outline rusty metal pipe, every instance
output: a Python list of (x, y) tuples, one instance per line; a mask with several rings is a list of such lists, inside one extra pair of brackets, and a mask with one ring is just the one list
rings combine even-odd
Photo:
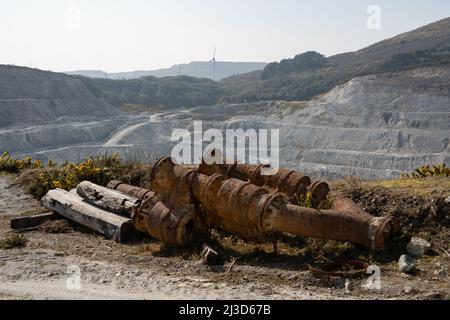
[[(248, 181), (258, 186), (266, 188), (270, 191), (276, 191), (284, 194), (289, 198), (295, 201), (305, 196), (312, 182), (311, 178), (296, 171), (282, 168), (281, 167), (275, 175), (268, 176), (262, 175), (261, 170), (270, 166), (264, 164), (254, 165), (235, 163), (226, 159), (227, 158), (221, 156), (223, 164), (207, 164), (204, 159), (198, 168), (198, 172), (206, 175), (221, 174), (228, 178), (236, 178), (244, 181)], [(313, 194), (313, 198), (318, 200), (319, 204), (324, 200), (323, 193), (315, 189), (312, 189)], [(207, 152), (205, 156), (211, 159), (215, 158), (217, 151), (213, 149)]]
[(135, 209), (133, 216), (134, 226), (141, 231), (146, 232), (155, 238), (167, 244), (177, 246), (185, 246), (193, 237), (193, 210), (189, 206), (184, 209), (171, 209), (162, 202), (152, 203), (152, 199), (146, 199), (140, 208)]
[(124, 182), (117, 180), (112, 180), (107, 186), (107, 188), (115, 190), (123, 193), (135, 198), (142, 200), (144, 200), (148, 198), (152, 198), (157, 197), (156, 193), (154, 191), (137, 187), (130, 185), (124, 183)]
[(170, 245), (183, 246), (187, 244), (193, 237), (193, 210), (192, 206), (187, 206), (183, 209), (174, 209), (162, 202), (155, 191), (132, 186), (119, 181), (112, 181), (108, 184), (108, 188), (116, 190), (133, 197), (144, 200), (139, 207), (134, 208), (132, 212), (132, 217), (134, 225), (139, 231), (148, 233), (152, 237)]
[(384, 249), (385, 242), (387, 238), (395, 229), (395, 223), (393, 219), (389, 217), (380, 218), (374, 217), (366, 213), (351, 211), (343, 211), (321, 210), (306, 208), (288, 204), (279, 211), (274, 211), (271, 216), (266, 216), (264, 220), (264, 228), (271, 230), (278, 230), (282, 232), (308, 237), (345, 241), (367, 247), (375, 251), (380, 251)]
[(276, 193), (271, 193), (266, 189), (238, 179), (226, 179), (223, 175), (217, 174), (210, 176), (204, 175), (174, 164), (170, 158), (163, 158), (156, 163), (152, 170), (151, 183), (159, 193), (168, 196), (179, 186), (183, 186), (182, 190), (196, 201), (200, 203), (207, 213), (206, 220), (211, 224), (233, 233), (245, 240), (250, 240), (258, 242), (264, 241), (271, 233), (278, 232), (290, 233), (296, 235), (334, 240), (347, 241), (365, 246), (375, 250), (383, 250), (385, 241), (394, 229), (392, 225), (394, 221), (390, 218), (376, 218), (361, 210), (347, 211), (329, 211), (304, 208), (290, 204), (282, 194)]

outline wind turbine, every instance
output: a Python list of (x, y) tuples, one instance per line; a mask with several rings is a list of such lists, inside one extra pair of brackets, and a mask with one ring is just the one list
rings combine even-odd
[(216, 46), (214, 49), (213, 58), (208, 62), (213, 62), (213, 78), (215, 82), (216, 80)]

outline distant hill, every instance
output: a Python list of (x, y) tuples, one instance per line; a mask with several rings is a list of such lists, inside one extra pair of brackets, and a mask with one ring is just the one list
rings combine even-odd
[(80, 76), (73, 76), (79, 78), (94, 95), (98, 98), (105, 99), (111, 104), (118, 107), (123, 107), (129, 105), (133, 105), (143, 107), (151, 107), (160, 106), (168, 108), (181, 107), (207, 106), (216, 104), (222, 93), (217, 82), (209, 79), (184, 76), (158, 78), (151, 76), (127, 80), (116, 80), (96, 78), (91, 78)]
[(106, 100), (96, 96), (88, 89), (81, 79), (60, 73), (56, 73), (23, 67), (4, 65), (0, 65), (0, 128), (9, 125), (21, 123), (33, 123), (50, 122), (62, 117), (79, 117), (83, 116), (100, 117), (116, 116), (120, 113), (118, 109), (110, 104)]
[[(210, 62), (202, 62), (198, 61), (187, 64), (183, 64), (175, 65), (169, 68), (146, 71), (139, 71), (116, 73), (109, 73), (99, 70), (83, 70), (68, 72), (65, 74), (78, 75), (93, 78), (106, 78), (116, 80), (122, 79), (123, 80), (135, 79), (148, 76), (161, 77), (169, 77), (181, 75), (202, 78), (206, 78), (213, 79), (213, 64)], [(250, 62), (216, 62), (216, 80), (220, 81), (224, 78), (263, 69), (268, 63)]]
[[(222, 80), (220, 84), (225, 93), (221, 100), (235, 103), (268, 100), (309, 100), (315, 96), (329, 91), (337, 85), (343, 83), (355, 77), (409, 69), (420, 67), (438, 66), (450, 63), (450, 17), (418, 29), (375, 44), (364, 49), (354, 52), (345, 53), (329, 57), (322, 61), (320, 54), (312, 52), (299, 55), (292, 59), (285, 59), (278, 63), (269, 64), (263, 71), (255, 71), (251, 73), (230, 77)], [(309, 61), (315, 65), (309, 67), (305, 64)]]
[(7, 65), (0, 65), (0, 127), (21, 123), (38, 123), (52, 121), (62, 117), (108, 117), (120, 114), (119, 108), (130, 105), (141, 108), (152, 107), (156, 106), (169, 108), (178, 107), (189, 107), (216, 104), (222, 94), (218, 83), (209, 79), (184, 76), (159, 78), (153, 77), (147, 77), (129, 80), (116, 80), (91, 78), (57, 73), (24, 67)]

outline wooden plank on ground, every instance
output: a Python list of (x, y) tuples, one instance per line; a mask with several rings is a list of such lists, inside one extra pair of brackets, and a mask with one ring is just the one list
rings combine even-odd
[(128, 242), (143, 234), (136, 230), (132, 220), (94, 206), (88, 203), (78, 195), (63, 190), (57, 189), (48, 192), (41, 202), (46, 208), (55, 212), (66, 218), (82, 225), (120, 243)]
[(129, 196), (122, 193), (118, 191), (106, 188), (92, 183), (87, 181), (82, 181), (77, 187), (77, 193), (88, 202), (99, 207), (115, 213), (129, 217), (131, 217), (133, 208), (137, 207), (141, 204), (141, 200)]
[(59, 217), (58, 215), (52, 212), (48, 213), (30, 216), (20, 217), (11, 219), (11, 220), (10, 224), (12, 229), (17, 230), (35, 228), (39, 226), (48, 221), (50, 221), (58, 219)]

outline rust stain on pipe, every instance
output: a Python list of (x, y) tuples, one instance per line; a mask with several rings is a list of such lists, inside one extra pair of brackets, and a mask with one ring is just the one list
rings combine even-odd
[(193, 206), (186, 205), (184, 209), (174, 209), (162, 202), (158, 196), (154, 191), (136, 187), (126, 184), (120, 181), (112, 181), (108, 184), (108, 188), (116, 190), (136, 198), (144, 200), (140, 206), (133, 209), (132, 217), (135, 227), (142, 232), (146, 232), (153, 237), (167, 244), (179, 246), (184, 246), (193, 238), (193, 213), (194, 211)]
[[(346, 211), (310, 209), (292, 205), (282, 193), (276, 193), (247, 181), (234, 178), (229, 178), (219, 173), (209, 176), (174, 164), (170, 158), (166, 157), (159, 160), (152, 169), (151, 182), (157, 192), (164, 198), (170, 198), (177, 197), (177, 193), (182, 192), (179, 196), (200, 204), (203, 208), (204, 220), (210, 224), (235, 234), (245, 240), (261, 242), (267, 239), (268, 235), (275, 232), (282, 232), (302, 236), (344, 241), (348, 241), (357, 244), (363, 245), (377, 251), (384, 249), (384, 242), (391, 233), (395, 231), (395, 221), (391, 218), (376, 218), (361, 210)], [(323, 183), (318, 183), (313, 186), (312, 192), (316, 191), (319, 199), (324, 194), (328, 194), (329, 186)]]
[(151, 190), (141, 188), (126, 184), (124, 182), (116, 180), (112, 180), (107, 186), (107, 188), (111, 189), (116, 190), (123, 193), (138, 199), (144, 200), (148, 198), (152, 198), (156, 196), (155, 192)]
[[(252, 165), (236, 163), (233, 163), (223, 157), (222, 164), (207, 164), (204, 159), (198, 169), (198, 172), (206, 175), (221, 174), (228, 178), (236, 178), (245, 181), (247, 181), (258, 186), (263, 187), (271, 191), (279, 192), (285, 194), (288, 198), (295, 199), (305, 196), (308, 188), (311, 184), (311, 178), (296, 171), (280, 168), (276, 174), (271, 176), (262, 175), (262, 169), (270, 167), (271, 166), (263, 164), (257, 165)], [(217, 150), (210, 150), (204, 157), (215, 158)]]

